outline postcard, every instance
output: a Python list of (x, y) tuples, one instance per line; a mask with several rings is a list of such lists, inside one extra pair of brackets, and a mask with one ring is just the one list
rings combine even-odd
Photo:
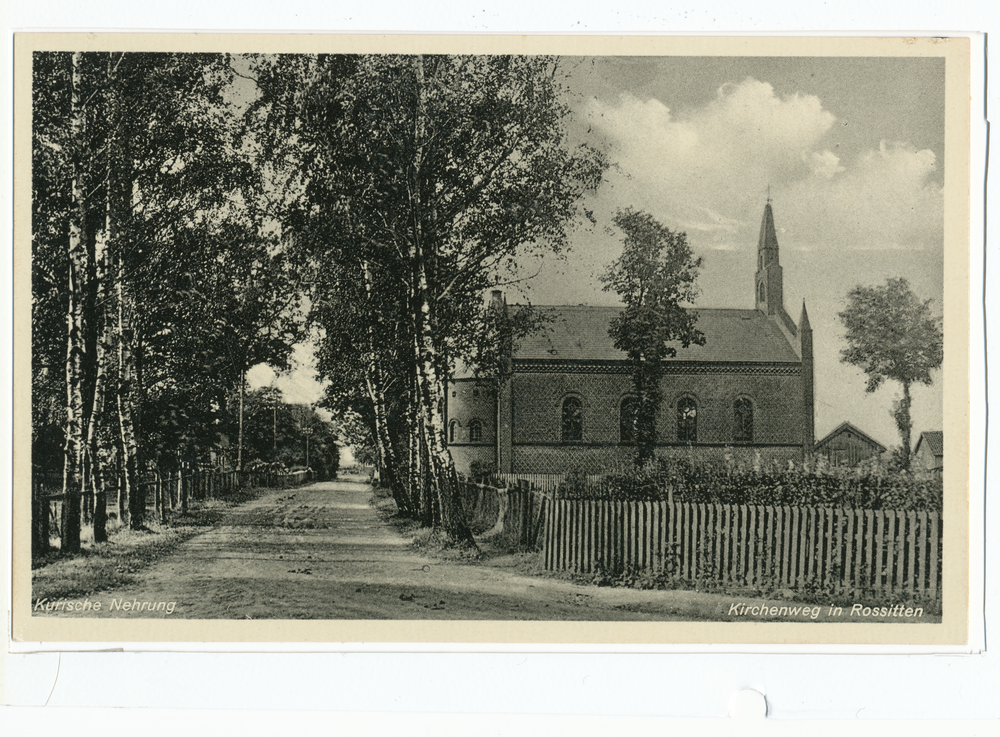
[(551, 37), (20, 33), (15, 36), (15, 447), (12, 628), (14, 639), (57, 649), (66, 642), (508, 643), (645, 646), (692, 644), (960, 646), (969, 640), (970, 48), (969, 38)]

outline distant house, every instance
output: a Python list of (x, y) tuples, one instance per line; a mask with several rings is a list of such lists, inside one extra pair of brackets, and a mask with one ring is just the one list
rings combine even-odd
[(943, 431), (926, 431), (921, 434), (914, 451), (913, 468), (940, 474), (943, 470)]
[(879, 456), (887, 450), (884, 446), (856, 427), (849, 422), (844, 422), (830, 433), (816, 443), (814, 452), (817, 457), (825, 457), (832, 467), (844, 467), (855, 466), (868, 459)]

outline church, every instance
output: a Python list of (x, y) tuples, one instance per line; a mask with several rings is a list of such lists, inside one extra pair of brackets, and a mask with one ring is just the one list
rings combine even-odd
[[(631, 421), (636, 403), (627, 354), (615, 348), (608, 331), (611, 320), (621, 312), (621, 307), (537, 306), (551, 318), (538, 332), (520, 340), (509, 353), (510, 377), (500, 385), (457, 371), (448, 388), (446, 413), (449, 449), (459, 471), (467, 474), (473, 465), (505, 474), (562, 474), (575, 471), (594, 475), (626, 467), (636, 455)], [(657, 455), (714, 458), (743, 449), (775, 461), (799, 460), (812, 452), (814, 440), (813, 338), (804, 302), (798, 325), (786, 312), (783, 302), (783, 280), (771, 201), (765, 207), (760, 230), (752, 309), (695, 308), (698, 329), (706, 336), (704, 346), (677, 347), (677, 355), (664, 361)], [(500, 292), (492, 293), (493, 308), (508, 309)]]

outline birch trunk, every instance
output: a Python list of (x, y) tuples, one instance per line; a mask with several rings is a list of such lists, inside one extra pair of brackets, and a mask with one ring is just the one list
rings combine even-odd
[(71, 119), (70, 126), (73, 149), (71, 195), (73, 204), (69, 227), (68, 253), (69, 261), (67, 322), (66, 405), (66, 426), (64, 452), (63, 492), (64, 496), (61, 524), (61, 548), (64, 553), (78, 552), (80, 548), (80, 532), (81, 494), (84, 483), (84, 452), (85, 448), (83, 423), (84, 401), (83, 393), (84, 331), (83, 293), (86, 271), (86, 206), (84, 198), (84, 159), (85, 112), (82, 101), (82, 52), (75, 52), (71, 58)]
[(407, 417), (410, 498), (417, 511), (417, 516), (423, 527), (432, 527), (435, 521), (435, 508), (429, 486), (426, 451), (422, 441), (423, 434), (419, 417), (419, 405), (417, 397), (417, 387), (415, 371), (411, 379), (412, 387), (408, 404)]
[(427, 100), (423, 57), (419, 54), (415, 59), (417, 91), (417, 104), (414, 122), (414, 161), (409, 193), (413, 228), (410, 248), (411, 272), (414, 281), (413, 338), (420, 437), (427, 453), (427, 468), (430, 485), (437, 501), (440, 525), (446, 535), (455, 543), (475, 545), (471, 531), (464, 518), (455, 468), (446, 443), (444, 408), (444, 384), (439, 375), (440, 356), (434, 341), (432, 308), (427, 270), (428, 250), (423, 242), (424, 205), (422, 199), (422, 170), (426, 132), (425, 111)]
[(134, 412), (136, 389), (134, 346), (134, 326), (133, 307), (124, 275), (124, 265), (119, 257), (117, 280), (118, 382), (116, 394), (116, 403), (118, 426), (117, 440), (122, 469), (119, 491), (119, 510), (122, 525), (134, 529), (142, 529), (145, 505), (138, 487), (138, 451), (135, 431)]
[(426, 450), (428, 460), (427, 469), (431, 488), (437, 501), (440, 524), (445, 533), (456, 543), (469, 543), (474, 545), (472, 533), (466, 522), (459, 495), (459, 488), (456, 470), (446, 443), (444, 408), (444, 383), (438, 372), (438, 355), (432, 339), (423, 325), (429, 315), (430, 307), (426, 297), (426, 275), (423, 265), (418, 262), (418, 293), (420, 297), (420, 316), (414, 320), (414, 341), (416, 353), (418, 419), (420, 427), (420, 438)]
[[(107, 509), (104, 462), (106, 458), (106, 451), (101, 446), (99, 435), (100, 423), (104, 414), (107, 368), (113, 336), (107, 306), (108, 255), (112, 238), (113, 208), (111, 183), (113, 179), (115, 136), (112, 130), (106, 129), (104, 140), (104, 161), (105, 165), (103, 191), (104, 201), (103, 229), (100, 238), (94, 238), (93, 263), (94, 287), (91, 291), (94, 298), (92, 317), (94, 322), (93, 337), (93, 354), (94, 386), (87, 430), (87, 445), (89, 460), (90, 493), (93, 501), (93, 533), (95, 542), (107, 542)], [(105, 126), (115, 119), (115, 102), (112, 98), (105, 108)], [(106, 81), (110, 87), (112, 79), (111, 54), (107, 56)]]
[[(99, 266), (96, 273), (97, 287), (96, 291), (97, 305), (101, 305), (94, 316), (98, 324), (97, 335), (94, 345), (94, 356), (95, 370), (93, 396), (93, 402), (90, 409), (87, 433), (88, 474), (90, 482), (90, 493), (93, 500), (93, 530), (95, 542), (107, 542), (106, 522), (107, 518), (104, 457), (98, 437), (100, 420), (103, 415), (109, 347), (111, 339), (110, 322), (104, 309), (106, 302), (106, 257), (107, 251), (105, 242), (95, 256)], [(105, 236), (109, 231), (109, 218), (105, 227)]]
[(145, 500), (139, 480), (140, 464), (137, 431), (140, 420), (142, 393), (141, 376), (139, 368), (139, 340), (137, 326), (137, 309), (129, 265), (126, 260), (128, 224), (132, 218), (133, 202), (132, 154), (127, 135), (122, 135), (113, 141), (116, 177), (109, 179), (110, 214), (114, 236), (110, 242), (115, 284), (116, 314), (115, 318), (117, 377), (115, 385), (115, 403), (116, 419), (115, 442), (120, 464), (118, 505), (121, 525), (133, 530), (144, 530), (145, 512)]
[[(413, 509), (405, 488), (400, 481), (399, 468), (389, 426), (385, 400), (385, 380), (377, 350), (377, 339), (372, 322), (369, 318), (367, 330), (366, 385), (373, 408), (375, 427), (375, 440), (380, 479), (388, 484), (399, 512), (407, 516), (413, 516)], [(369, 263), (364, 260), (362, 267), (367, 301), (371, 312), (375, 305), (373, 281)]]
[(399, 512), (409, 516), (412, 512), (404, 490), (399, 482), (397, 461), (387, 424), (387, 413), (385, 407), (384, 398), (379, 383), (373, 378), (374, 370), (369, 368), (366, 377), (366, 388), (373, 406), (375, 429), (375, 440), (377, 460), (379, 468), (379, 477), (382, 482), (388, 485)]

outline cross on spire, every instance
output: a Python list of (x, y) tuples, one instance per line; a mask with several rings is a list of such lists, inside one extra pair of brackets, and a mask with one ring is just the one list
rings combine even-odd
[(769, 205), (772, 201), (770, 192), (771, 188), (770, 182), (767, 187), (767, 199), (766, 201)]

